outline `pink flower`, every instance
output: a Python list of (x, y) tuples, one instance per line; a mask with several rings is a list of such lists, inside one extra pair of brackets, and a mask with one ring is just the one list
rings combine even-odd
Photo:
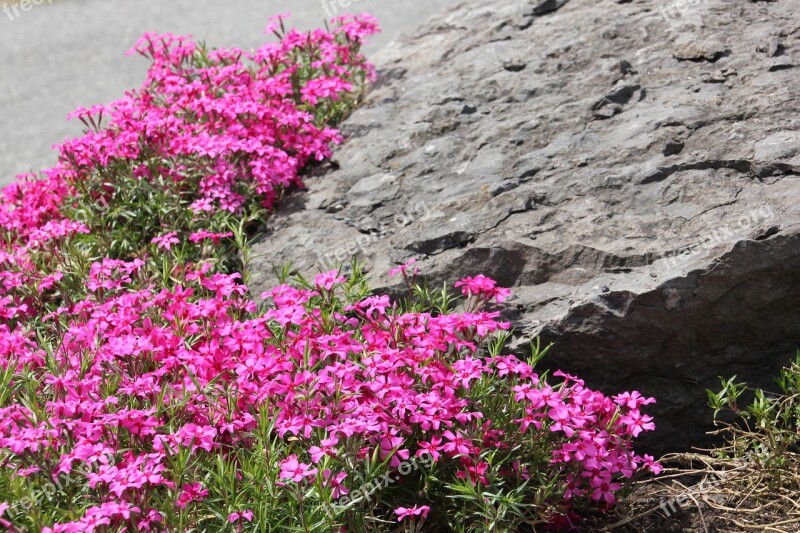
[(545, 406), (545, 401), (543, 397), (542, 391), (528, 383), (523, 383), (523, 384), (515, 386), (511, 389), (515, 393), (514, 400), (518, 402), (525, 400), (529, 401), (532, 408), (536, 409)]
[(654, 460), (653, 456), (646, 454), (644, 454), (642, 458), (643, 463), (645, 467), (649, 470), (655, 475), (659, 475), (663, 470), (663, 466), (659, 463)]
[(210, 452), (218, 446), (215, 441), (218, 431), (216, 428), (208, 426), (200, 426), (190, 423), (182, 427), (176, 432), (175, 437), (179, 443), (185, 446), (192, 446), (192, 450), (201, 449)]
[(570, 425), (571, 417), (569, 408), (565, 405), (559, 405), (548, 410), (547, 415), (554, 423), (550, 427), (551, 431), (563, 431), (566, 435), (566, 436), (571, 438), (575, 432), (573, 427)]
[(163, 235), (156, 237), (151, 240), (151, 243), (156, 244), (158, 248), (170, 251), (173, 244), (178, 244), (181, 242), (177, 237), (177, 232), (170, 232)]
[(120, 517), (126, 520), (130, 519), (132, 515), (141, 513), (141, 509), (128, 503), (127, 501), (121, 500), (120, 501), (103, 503), (100, 507), (101, 511), (107, 516), (112, 517)]
[(369, 317), (373, 317), (373, 312), (376, 311), (382, 316), (386, 314), (386, 308), (390, 307), (391, 303), (389, 297), (385, 295), (380, 296), (371, 296), (356, 304), (359, 308), (363, 309), (366, 308), (365, 314)]
[(230, 523), (235, 523), (241, 520), (247, 521), (248, 522), (252, 521), (254, 514), (252, 510), (247, 510), (240, 512), (233, 512), (228, 515), (227, 520)]
[(403, 449), (404, 439), (398, 436), (386, 435), (381, 438), (379, 456), (381, 460), (384, 460), (391, 455), (390, 465), (393, 469), (399, 467), (403, 460), (408, 459), (411, 453), (406, 449)]
[(442, 439), (435, 436), (430, 436), (429, 441), (421, 441), (418, 443), (419, 449), (416, 454), (417, 458), (426, 454), (430, 456), (434, 462), (438, 461), (440, 455), (439, 451), (441, 448)]
[(412, 518), (418, 516), (427, 517), (430, 510), (429, 506), (424, 505), (422, 506), (415, 506), (411, 508), (399, 507), (395, 509), (395, 513), (398, 517), (398, 522), (400, 522), (406, 518)]
[(301, 483), (304, 479), (316, 476), (318, 469), (314, 468), (310, 465), (299, 462), (297, 456), (293, 454), (291, 455), (281, 462), (280, 479), (290, 480), (296, 483)]
[(212, 198), (201, 198), (196, 200), (190, 205), (190, 209), (196, 214), (204, 212), (212, 212), (216, 210), (214, 206)]
[(323, 486), (333, 488), (332, 495), (332, 499), (337, 499), (344, 495), (349, 494), (349, 490), (344, 486), (343, 481), (347, 478), (347, 474), (344, 472), (340, 472), (335, 475), (333, 475), (330, 469), (326, 469), (323, 473), (323, 480), (324, 478)]
[(176, 503), (177, 507), (184, 508), (190, 503), (194, 501), (201, 501), (205, 499), (208, 494), (208, 490), (203, 488), (201, 484), (197, 482), (189, 484), (184, 484), (180, 495)]
[[(403, 276), (407, 276), (406, 272), (409, 267), (415, 264), (417, 260), (415, 258), (411, 258), (405, 263), (397, 267), (393, 268), (389, 270), (389, 276), (393, 277), (398, 274), (402, 274)], [(412, 276), (419, 273), (419, 267), (414, 267)]]
[(642, 406), (657, 402), (654, 398), (644, 398), (637, 390), (630, 393), (628, 391), (613, 397), (614, 402), (619, 405), (628, 407), (630, 409), (637, 409)]
[(318, 289), (323, 289), (329, 292), (335, 285), (344, 283), (347, 279), (343, 276), (341, 276), (337, 270), (333, 270), (317, 275), (315, 278), (315, 284)]
[(455, 283), (455, 288), (462, 287), (462, 293), (466, 296), (470, 296), (475, 295), (482, 299), (488, 300), (495, 299), (499, 304), (507, 299), (510, 294), (510, 289), (497, 287), (496, 282), (492, 279), (482, 275), (473, 277), (467, 277)]
[(302, 100), (311, 105), (316, 105), (322, 99), (338, 100), (340, 93), (351, 91), (353, 87), (352, 84), (338, 77), (322, 77), (309, 80), (301, 90)]
[(469, 455), (471, 450), (469, 443), (460, 433), (454, 433), (448, 430), (443, 433), (443, 436), (450, 441), (442, 446), (442, 450), (452, 456), (459, 455)]
[(638, 409), (633, 409), (626, 415), (621, 417), (620, 421), (627, 426), (630, 434), (637, 438), (642, 431), (650, 431), (655, 429), (655, 425), (652, 421), (652, 416), (641, 414)]
[(469, 461), (464, 465), (466, 470), (459, 470), (456, 474), (456, 478), (468, 480), (474, 485), (480, 483), (488, 486), (488, 480), (485, 475), (489, 468), (489, 464), (485, 462), (481, 462), (477, 464), (473, 464)]
[(321, 447), (313, 446), (308, 449), (313, 463), (317, 463), (325, 456), (336, 457), (337, 453), (336, 446), (339, 440), (335, 437), (324, 439), (320, 442)]
[(592, 487), (591, 498), (596, 501), (604, 500), (608, 506), (609, 505), (613, 504), (616, 499), (614, 493), (622, 487), (619, 483), (611, 482), (608, 475), (604, 476), (591, 477), (590, 481), (590, 486)]
[(203, 230), (190, 234), (189, 238), (190, 242), (194, 243), (198, 243), (203, 240), (211, 240), (214, 245), (218, 245), (222, 239), (227, 238), (233, 237), (234, 233), (230, 232), (216, 233)]
[(269, 19), (269, 23), (263, 32), (268, 34), (276, 32), (280, 29), (283, 24), (283, 20), (290, 18), (290, 13), (286, 12), (271, 16)]
[(17, 470), (16, 475), (23, 477), (28, 477), (41, 471), (41, 468), (35, 465), (29, 466), (31, 467), (24, 468)]

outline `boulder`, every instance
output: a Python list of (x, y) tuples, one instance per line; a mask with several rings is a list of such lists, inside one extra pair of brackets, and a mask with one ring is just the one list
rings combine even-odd
[(381, 76), (364, 103), (341, 126), (346, 139), (330, 163), (307, 176), (307, 190), (289, 195), (256, 247), (255, 291), (275, 283), (271, 268), (291, 262), (295, 270), (308, 276), (357, 254), (381, 290), (395, 289), (387, 270), (413, 256), (433, 284), (483, 272), (513, 290), (503, 309), (516, 328), (518, 350), (534, 335), (556, 343), (548, 364), (577, 374), (610, 394), (631, 388), (656, 397), (657, 432), (644, 445), (655, 452), (704, 445), (711, 420), (704, 389), (718, 387), (718, 376), (735, 376), (759, 385), (769, 384), (776, 369), (786, 363), (800, 344), (800, 20), (800, 1), (698, 0), (655, 1), (569, 0), (526, 3), (490, 0), (463, 4), (432, 19), (415, 34), (393, 44), (375, 58)]

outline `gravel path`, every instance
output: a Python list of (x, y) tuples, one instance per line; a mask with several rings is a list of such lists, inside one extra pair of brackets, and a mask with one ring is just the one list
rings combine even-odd
[[(229, 0), (224, 2), (203, 0), (34, 0), (40, 5), (28, 5), (28, 11), (0, 11), (0, 145), (0, 185), (6, 184), (17, 174), (46, 167), (56, 160), (51, 147), (66, 138), (80, 133), (80, 123), (66, 122), (65, 116), (77, 107), (109, 102), (122, 96), (126, 89), (139, 86), (147, 64), (139, 57), (126, 57), (125, 53), (145, 31), (172, 32), (178, 34), (190, 34), (215, 46), (256, 47), (266, 39), (263, 30), (269, 17), (277, 13), (292, 11), (291, 24), (303, 28), (318, 27), (328, 16), (323, 0)], [(454, 0), (406, 0), (391, 2), (376, 0), (350, 0), (348, 9), (340, 7), (342, 0), (326, 0), (329, 14), (367, 11), (379, 17), (384, 31), (369, 45), (372, 53), (405, 32), (411, 30)]]

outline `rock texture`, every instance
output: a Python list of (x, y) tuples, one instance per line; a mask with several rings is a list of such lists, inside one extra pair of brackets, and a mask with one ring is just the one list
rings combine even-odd
[(271, 284), (271, 265), (292, 262), (296, 270), (309, 275), (354, 254), (363, 259), (379, 287), (392, 291), (388, 269), (412, 256), (419, 259), (424, 273), (437, 282), (484, 272), (513, 288), (514, 297), (504, 308), (522, 340), (538, 335), (556, 344), (549, 364), (575, 372), (608, 392), (634, 388), (657, 397), (657, 435), (647, 443), (654, 452), (703, 444), (710, 421), (704, 389), (717, 387), (720, 374), (768, 385), (774, 370), (786, 362), (800, 344), (800, 23), (800, 0), (682, 0), (672, 3), (643, 0), (550, 0), (531, 3), (490, 0), (463, 4), (426, 24), (417, 34), (389, 47), (376, 58), (381, 76), (364, 105), (343, 124), (347, 140), (337, 151), (333, 163), (307, 179), (308, 190), (291, 196), (273, 220), (256, 253), (261, 257), (256, 284)]

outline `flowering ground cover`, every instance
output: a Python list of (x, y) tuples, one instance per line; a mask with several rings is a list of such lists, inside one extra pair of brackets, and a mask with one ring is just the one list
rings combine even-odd
[(346, 276), (339, 270), (288, 280), (263, 295), (251, 295), (248, 238), (288, 188), (301, 186), (301, 174), (342, 139), (333, 128), (357, 103), (374, 72), (360, 52), (364, 39), (378, 29), (367, 15), (335, 19), (331, 28), (305, 33), (285, 29), (281, 16), (268, 27), (279, 39), (253, 52), (207, 49), (185, 37), (146, 35), (133, 49), (152, 60), (144, 85), (116, 103), (74, 113), (86, 126), (86, 135), (61, 145), (59, 163), (38, 177), (26, 176), (3, 191), (0, 226), (0, 524), (11, 531), (351, 531), (386, 530), (515, 531), (522, 527), (567, 527), (583, 507), (608, 509), (635, 474), (660, 471), (652, 457), (636, 455), (632, 441), (655, 424), (641, 409), (654, 400), (632, 392), (609, 397), (565, 373), (539, 374), (534, 367), (546, 351), (534, 344), (527, 360), (503, 351), (510, 332), (497, 309), (510, 293), (482, 275), (456, 281), (461, 295), (427, 289), (411, 261), (391, 273), (404, 279), (409, 293), (398, 301), (371, 293), (356, 263)]

